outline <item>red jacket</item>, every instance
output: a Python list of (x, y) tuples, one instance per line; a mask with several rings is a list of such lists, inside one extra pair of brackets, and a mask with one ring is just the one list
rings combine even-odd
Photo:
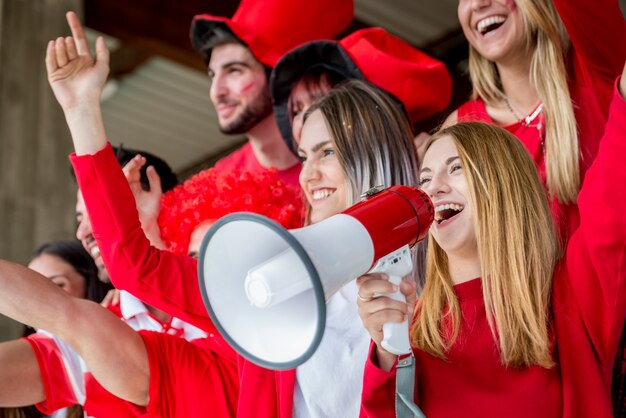
[[(461, 331), (449, 354), (449, 363), (414, 349), (416, 360), (416, 385), (415, 398), (428, 418), (457, 416), (558, 417), (612, 417), (610, 390), (612, 365), (626, 315), (626, 218), (623, 213), (626, 207), (624, 160), (626, 156), (626, 101), (616, 93), (597, 159), (589, 170), (579, 196), (580, 226), (571, 238), (564, 258), (555, 269), (552, 287), (552, 333), (556, 346), (553, 356), (557, 364), (552, 370), (534, 366), (521, 370), (507, 369), (500, 364), (496, 345), (487, 325), (479, 279), (454, 286), (463, 312)], [(390, 372), (380, 371), (371, 355), (365, 370), (362, 411), (362, 417), (394, 417), (395, 368)]]

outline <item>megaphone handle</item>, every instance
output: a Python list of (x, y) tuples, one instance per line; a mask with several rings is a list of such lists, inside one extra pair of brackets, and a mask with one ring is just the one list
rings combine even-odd
[[(398, 355), (407, 354), (411, 352), (411, 348), (409, 338), (408, 319), (400, 323), (391, 322), (383, 324), (383, 339), (381, 343), (382, 347), (387, 351), (393, 354)], [(398, 291), (383, 295), (399, 301), (406, 302), (405, 296), (400, 292), (399, 287), (403, 277), (397, 276), (389, 275), (389, 281), (398, 286)]]

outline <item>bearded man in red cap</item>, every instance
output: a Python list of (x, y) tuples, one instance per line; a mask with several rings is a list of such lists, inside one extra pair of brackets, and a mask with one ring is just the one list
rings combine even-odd
[(281, 179), (287, 183), (297, 185), (300, 165), (283, 141), (274, 118), (268, 80), (271, 69), (282, 55), (295, 46), (316, 39), (328, 39), (336, 35), (349, 24), (353, 17), (353, 1), (308, 1), (270, 0), (266, 1), (243, 0), (232, 19), (209, 15), (199, 15), (194, 18), (191, 28), (191, 41), (205, 61), (211, 81), (210, 97), (215, 107), (221, 131), (226, 134), (244, 134), (249, 141), (241, 148), (217, 163), (215, 168), (261, 171), (271, 167), (276, 168)]

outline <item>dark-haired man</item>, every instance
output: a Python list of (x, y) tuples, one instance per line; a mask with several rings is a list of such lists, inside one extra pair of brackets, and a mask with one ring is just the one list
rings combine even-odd
[[(98, 418), (103, 417), (130, 418), (144, 415), (141, 410), (105, 390), (93, 377), (87, 366), (76, 351), (55, 335), (42, 330), (26, 338), (0, 344), (0, 380), (9, 386), (0, 386), (0, 406), (13, 406), (35, 404), (42, 412), (54, 415), (57, 411), (75, 404), (81, 404), (87, 416)], [(135, 331), (143, 330), (164, 333), (190, 341), (203, 339), (207, 336), (203, 331), (164, 312), (142, 302), (127, 292), (121, 291), (118, 301), (107, 308)], [(177, 177), (165, 161), (149, 153), (117, 148), (114, 152), (121, 166), (134, 167), (128, 181), (137, 182), (136, 186), (147, 191), (151, 188), (167, 191), (173, 189), (177, 183)], [(76, 236), (94, 260), (99, 270), (99, 279), (108, 282), (109, 278), (101, 257), (80, 189), (77, 193), (76, 211), (77, 227)], [(147, 235), (158, 237), (158, 231), (145, 231)], [(137, 168), (139, 160), (143, 165), (141, 169)], [(141, 223), (151, 225), (153, 220)], [(101, 324), (92, 324), (95, 328)]]
[(228, 134), (243, 134), (249, 140), (243, 147), (216, 163), (217, 169), (238, 169), (258, 171), (272, 167), (278, 169), (281, 180), (297, 186), (300, 166), (296, 158), (283, 141), (274, 118), (268, 82), (271, 69), (282, 55), (292, 48), (302, 43), (317, 39), (326, 39), (335, 36), (350, 23), (353, 17), (353, 0), (330, 1), (254, 0), (243, 0), (232, 19), (209, 15), (199, 15), (194, 18), (191, 28), (192, 43), (204, 59), (211, 82), (210, 97), (215, 107), (221, 132)]

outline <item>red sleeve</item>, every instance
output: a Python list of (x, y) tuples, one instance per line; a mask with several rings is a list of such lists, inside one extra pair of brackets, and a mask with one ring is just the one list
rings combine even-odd
[(578, 200), (581, 221), (578, 230), (573, 234), (567, 249), (566, 255), (567, 279), (558, 274), (555, 278), (555, 291), (562, 295), (575, 298), (575, 305), (589, 339), (593, 346), (599, 361), (611, 364), (626, 315), (626, 122), (626, 101), (615, 91), (604, 136), (601, 141), (598, 156), (586, 175)]
[(46, 414), (51, 414), (56, 411), (80, 403), (88, 416), (101, 417), (132, 418), (137, 416), (128, 402), (116, 397), (101, 386), (85, 368), (84, 364), (76, 352), (66, 345), (61, 349), (62, 341), (41, 333), (36, 333), (25, 339), (33, 349), (38, 362), (45, 393), (46, 400), (35, 405), (40, 411)]
[(221, 337), (200, 339), (189, 342), (183, 339), (165, 334), (141, 330), (139, 333), (144, 342), (148, 356), (150, 371), (149, 402), (146, 407), (135, 407), (137, 412), (145, 412), (149, 416), (180, 417), (202, 417), (206, 416), (225, 417), (236, 417), (236, 407), (239, 394), (239, 385), (235, 355), (225, 357), (220, 354), (220, 342)]
[(93, 155), (77, 156), (73, 153), (70, 157), (75, 171), (79, 187), (83, 195), (91, 221), (94, 236), (97, 242), (109, 276), (116, 287), (127, 291), (143, 301), (208, 332), (217, 332), (210, 320), (201, 297), (197, 273), (197, 261), (190, 257), (171, 253), (151, 246), (141, 227), (133, 196), (126, 179), (112, 151), (110, 143), (104, 148)]
[(86, 416), (95, 417), (134, 418), (138, 416), (134, 405), (122, 399), (117, 397), (109, 392), (97, 382), (91, 373), (86, 373), (85, 378), (86, 399), (83, 406)]
[(74, 405), (79, 403), (74, 392), (70, 379), (66, 371), (61, 352), (53, 339), (41, 334), (35, 333), (24, 339), (31, 345), (38, 363), (46, 397), (45, 401), (36, 404), (35, 406), (42, 412), (46, 414), (50, 414), (60, 409)]
[(617, 0), (554, 0), (554, 4), (568, 32), (575, 55), (576, 65), (586, 66), (590, 71), (604, 76), (612, 80), (620, 74), (626, 58), (626, 27), (623, 15)]
[(376, 345), (372, 342), (370, 346), (370, 350), (364, 371), (364, 380), (362, 392), (362, 399), (360, 415), (361, 418), (395, 418), (395, 381), (396, 375), (395, 370), (395, 366), (388, 372), (384, 371), (378, 367), (376, 356)]

